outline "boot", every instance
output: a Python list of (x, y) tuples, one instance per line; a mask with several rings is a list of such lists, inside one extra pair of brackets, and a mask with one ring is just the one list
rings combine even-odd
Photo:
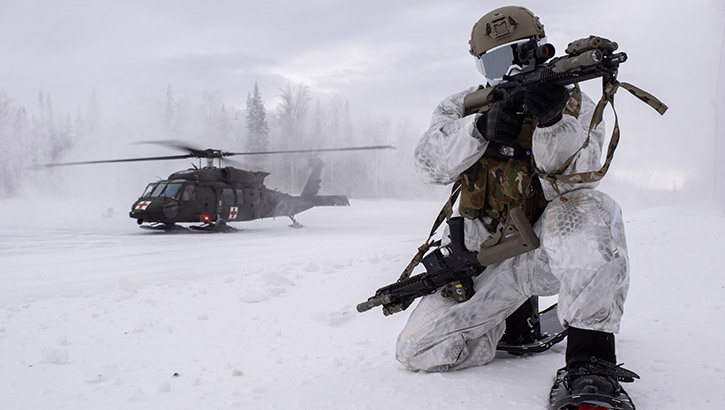
[(640, 377), (635, 373), (616, 365), (614, 334), (569, 327), (568, 332), (568, 337), (566, 357), (567, 366), (558, 371), (556, 381), (550, 394), (550, 409), (557, 409), (572, 408), (577, 409), (607, 409), (611, 408), (633, 410), (634, 404), (621, 386), (619, 382), (631, 382)]
[(533, 296), (526, 301), (506, 319), (506, 330), (501, 340), (504, 344), (511, 345), (520, 345), (532, 343), (541, 338), (541, 333), (539, 320), (538, 297)]
[(615, 343), (614, 334), (569, 327), (566, 355), (568, 381), (572, 394), (590, 393), (597, 394), (613, 395), (621, 387), (616, 379), (605, 375), (605, 369), (616, 365)]

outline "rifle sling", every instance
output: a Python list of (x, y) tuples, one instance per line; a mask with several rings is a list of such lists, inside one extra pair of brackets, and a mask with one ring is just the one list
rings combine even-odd
[(431, 241), (431, 239), (444, 221), (449, 219), (453, 212), (452, 208), (459, 195), (461, 187), (461, 182), (459, 178), (453, 184), (450, 196), (437, 216), (430, 231), (429, 235), (425, 242), (418, 248), (418, 251), (411, 261), (404, 270), (398, 280), (399, 281), (406, 279), (410, 276), (413, 270), (420, 262), (429, 249), (434, 246), (440, 246), (441, 240)]
[[(566, 199), (560, 192), (557, 181), (569, 184), (597, 182), (602, 179), (606, 174), (611, 164), (615, 150), (619, 142), (620, 132), (617, 113), (614, 104), (614, 95), (620, 86), (642, 101), (646, 103), (662, 115), (667, 111), (667, 106), (651, 94), (631, 84), (617, 81), (617, 72), (603, 76), (603, 86), (602, 95), (595, 108), (585, 140), (580, 148), (565, 161), (560, 168), (553, 172), (545, 173), (537, 169), (537, 175), (550, 183), (564, 203)], [(564, 175), (564, 173), (581, 151), (588, 146), (592, 129), (601, 123), (603, 118), (603, 112), (607, 104), (611, 105), (615, 120), (604, 164), (599, 170)]]

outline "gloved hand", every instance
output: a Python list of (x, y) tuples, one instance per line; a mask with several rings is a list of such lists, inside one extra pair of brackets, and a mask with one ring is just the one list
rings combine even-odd
[(549, 83), (537, 83), (526, 86), (524, 96), (524, 107), (536, 117), (539, 126), (550, 126), (561, 120), (565, 108), (570, 97), (570, 93), (568, 89), (563, 86)]
[(514, 140), (520, 134), (523, 123), (523, 115), (518, 113), (522, 110), (523, 94), (515, 94), (493, 104), (490, 110), (479, 117), (476, 123), (476, 127), (486, 140), (491, 141), (509, 142)]

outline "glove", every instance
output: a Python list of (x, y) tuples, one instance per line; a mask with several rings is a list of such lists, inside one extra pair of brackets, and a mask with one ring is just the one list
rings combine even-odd
[(570, 97), (569, 90), (563, 86), (550, 83), (537, 83), (528, 85), (525, 89), (524, 98), (524, 106), (527, 111), (531, 112), (538, 122), (538, 125), (543, 127), (552, 125), (561, 120), (565, 108)]
[(523, 116), (518, 113), (522, 109), (523, 95), (519, 94), (517, 95), (512, 95), (505, 99), (497, 102), (493, 104), (490, 110), (479, 117), (476, 123), (476, 127), (486, 140), (491, 141), (508, 142), (512, 141), (520, 134), (523, 123)]

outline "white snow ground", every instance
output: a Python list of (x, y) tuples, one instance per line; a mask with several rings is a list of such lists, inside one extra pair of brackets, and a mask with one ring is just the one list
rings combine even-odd
[[(359, 315), (354, 307), (381, 286), (394, 281), (426, 234), (441, 202), (353, 201), (350, 208), (316, 208), (298, 216), (305, 229), (288, 229), (285, 218), (240, 224), (241, 232), (226, 234), (160, 234), (139, 230), (123, 211), (88, 220), (62, 206), (43, 211), (43, 202), (33, 206), (5, 200), (0, 207), (6, 217), (0, 235), (0, 409), (8, 409), (386, 409), (544, 409), (555, 370), (563, 365), (564, 343), (540, 355), (518, 357), (502, 354), (488, 366), (450, 373), (432, 374), (408, 372), (394, 360), (394, 342), (409, 313), (384, 318), (379, 309)], [(632, 274), (632, 283), (618, 345), (618, 358), (643, 379), (626, 387), (640, 409), (719, 408), (725, 381), (725, 356), (722, 351), (725, 297), (724, 215), (663, 208), (626, 212)]]

